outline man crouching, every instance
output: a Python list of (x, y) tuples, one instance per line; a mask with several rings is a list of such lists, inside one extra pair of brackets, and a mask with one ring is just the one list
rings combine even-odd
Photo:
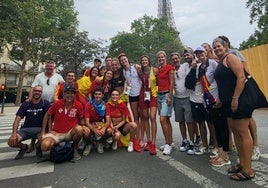
[[(72, 140), (74, 145), (74, 160), (79, 160), (81, 157), (77, 151), (78, 147), (78, 143), (83, 135), (82, 126), (79, 125), (79, 122), (83, 120), (83, 107), (81, 103), (75, 99), (76, 92), (75, 88), (71, 86), (67, 86), (64, 90), (64, 99), (61, 99), (52, 104), (51, 108), (48, 111), (44, 117), (42, 130), (41, 132), (42, 140), (41, 147), (42, 151), (47, 151), (51, 149), (55, 145), (59, 143), (64, 141), (68, 141)], [(48, 126), (49, 132), (45, 135), (47, 124)], [(52, 121), (54, 118), (54, 122)]]
[[(30, 147), (26, 144), (22, 143), (22, 141), (29, 139), (33, 139), (35, 140), (39, 135), (41, 131), (43, 118), (50, 106), (50, 103), (47, 101), (42, 99), (41, 96), (43, 91), (42, 86), (38, 85), (34, 87), (33, 88), (33, 96), (31, 100), (32, 101), (26, 101), (22, 103), (16, 114), (16, 117), (13, 124), (13, 128), (11, 136), (9, 137), (8, 144), (11, 147), (16, 147), (21, 149), (15, 158), (15, 160), (21, 159), (27, 151), (27, 149)], [(39, 141), (36, 145), (36, 155), (40, 157), (42, 156), (42, 153), (40, 149), (40, 146)], [(24, 122), (21, 126), (19, 130), (18, 130), (20, 122), (25, 116), (25, 120)]]

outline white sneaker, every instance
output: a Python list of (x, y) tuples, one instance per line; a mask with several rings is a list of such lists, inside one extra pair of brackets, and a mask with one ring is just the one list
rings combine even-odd
[(80, 150), (83, 150), (85, 146), (85, 142), (84, 142), (83, 138), (79, 141), (78, 146)]
[(190, 143), (189, 146), (188, 151), (187, 149), (187, 154), (190, 155), (194, 155), (195, 154), (194, 147), (193, 143)]
[(172, 149), (171, 145), (166, 144), (164, 147), (163, 154), (165, 155), (169, 155), (170, 154)]
[(117, 141), (113, 141), (112, 146), (112, 148), (113, 150), (117, 150)]
[(84, 156), (88, 156), (92, 148), (92, 147), (91, 143), (90, 145), (86, 145), (84, 150), (83, 153)]
[(81, 159), (81, 157), (76, 149), (75, 151), (74, 149), (74, 155), (73, 160), (76, 161)]
[(128, 152), (133, 152), (133, 142), (131, 140), (128, 145)]
[(209, 153), (209, 148), (203, 147), (199, 148), (196, 152), (195, 150), (195, 155), (202, 155), (206, 153)]
[(188, 150), (189, 148), (189, 141), (185, 140), (184, 140), (181, 145), (179, 149), (181, 152), (184, 152)]
[(251, 160), (256, 161), (257, 159), (258, 161), (261, 155), (261, 151), (260, 153), (259, 147), (254, 147), (253, 152), (252, 150), (252, 155)]
[(217, 148), (213, 148), (212, 150), (211, 148), (211, 153), (210, 158), (213, 159), (211, 158), (216, 158), (218, 155), (218, 149)]
[(110, 137), (105, 141), (109, 144), (111, 144), (113, 141), (112, 137)]
[(97, 149), (98, 153), (102, 154), (103, 152), (104, 154), (103, 145), (103, 144), (98, 142), (97, 143)]
[[(163, 151), (165, 146), (166, 145), (161, 145), (163, 146), (160, 146), (159, 150), (160, 148), (160, 151)], [(172, 142), (171, 147), (173, 149), (175, 149), (175, 146), (174, 142)]]

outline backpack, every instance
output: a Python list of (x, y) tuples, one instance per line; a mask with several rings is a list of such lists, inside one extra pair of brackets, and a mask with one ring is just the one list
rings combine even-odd
[(187, 75), (185, 79), (185, 87), (188, 89), (194, 90), (195, 88), (196, 82), (198, 81), (196, 75), (196, 69), (191, 69), (189, 73)]
[(67, 161), (72, 161), (74, 155), (74, 151), (73, 144), (72, 142), (62, 142), (62, 143), (55, 145), (50, 151), (49, 159), (48, 160), (55, 163), (61, 163)]

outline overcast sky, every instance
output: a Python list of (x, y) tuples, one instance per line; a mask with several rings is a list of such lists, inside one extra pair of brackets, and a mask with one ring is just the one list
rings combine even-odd
[[(248, 38), (255, 31), (255, 25), (249, 25), (249, 9), (246, 8), (246, 0), (171, 0), (176, 27), (180, 33), (180, 37), (184, 45), (195, 48), (205, 41), (211, 44), (212, 40), (219, 35), (225, 35), (229, 38), (233, 46), (238, 48), (240, 43)], [(158, 5), (158, 0), (75, 0), (75, 8), (78, 12), (79, 28), (80, 31), (89, 31), (89, 38), (102, 39), (108, 40), (120, 32), (124, 31), (129, 32), (130, 30), (130, 26), (133, 21), (142, 17), (146, 14), (150, 16), (157, 17)]]

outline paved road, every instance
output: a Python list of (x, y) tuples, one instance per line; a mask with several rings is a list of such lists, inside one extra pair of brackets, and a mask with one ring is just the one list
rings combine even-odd
[[(147, 152), (135, 153), (127, 153), (126, 148), (122, 148), (117, 151), (105, 150), (105, 154), (98, 154), (94, 149), (88, 157), (84, 157), (79, 161), (75, 163), (65, 163), (55, 165), (49, 162), (37, 163), (40, 159), (35, 156), (34, 153), (28, 154), (21, 160), (15, 161), (14, 158), (18, 151), (7, 146), (6, 141), (11, 132), (11, 127), (17, 108), (11, 107), (5, 108), (5, 114), (0, 116), (0, 188), (19, 187), (25, 188), (32, 187), (93, 187), (133, 187), (137, 188), (164, 187), (210, 187), (268, 187), (268, 150), (267, 139), (268, 131), (267, 127), (268, 121), (268, 110), (259, 110), (254, 113), (257, 123), (261, 150), (263, 154), (259, 161), (253, 162), (253, 168), (257, 174), (254, 180), (246, 182), (237, 182), (229, 180), (226, 174), (227, 167), (217, 168), (211, 167), (208, 163), (208, 155), (198, 156), (189, 156), (185, 153), (174, 150), (170, 156), (164, 156), (159, 150), (156, 156), (150, 156)], [(176, 146), (178, 146), (181, 141), (177, 125), (172, 118), (173, 129), (173, 133)], [(164, 141), (160, 126), (158, 127), (157, 144), (159, 147)], [(236, 164), (237, 155), (234, 151), (231, 155), (232, 164)]]

